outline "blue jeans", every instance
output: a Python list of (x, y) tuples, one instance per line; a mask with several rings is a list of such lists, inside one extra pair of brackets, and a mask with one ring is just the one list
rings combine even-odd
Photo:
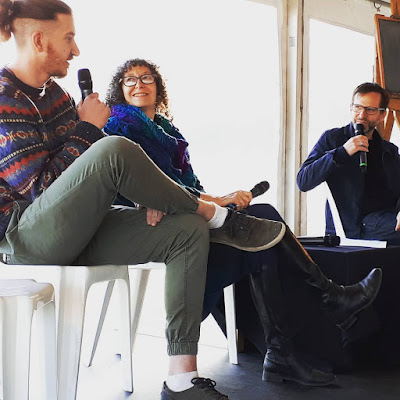
[(400, 245), (400, 231), (395, 231), (395, 227), (397, 222), (396, 218), (397, 214), (395, 210), (384, 210), (371, 213), (365, 216), (362, 221), (361, 232), (361, 239), (366, 239), (383, 240), (387, 241), (391, 245)]

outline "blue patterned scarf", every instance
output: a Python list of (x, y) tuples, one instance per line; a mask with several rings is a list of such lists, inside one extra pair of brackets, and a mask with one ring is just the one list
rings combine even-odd
[(147, 154), (164, 173), (179, 184), (195, 188), (197, 179), (193, 172), (191, 165), (187, 148), (188, 144), (177, 128), (167, 119), (157, 113), (153, 121), (149, 118), (137, 107), (127, 104), (120, 104), (113, 107), (111, 111), (111, 116), (103, 130), (110, 135), (118, 135), (126, 137), (140, 145)]

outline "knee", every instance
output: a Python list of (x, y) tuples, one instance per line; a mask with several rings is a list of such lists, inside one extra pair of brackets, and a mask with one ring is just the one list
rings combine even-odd
[(174, 214), (169, 216), (168, 223), (171, 228), (171, 235), (172, 243), (170, 249), (169, 261), (185, 252), (186, 256), (188, 256), (192, 263), (195, 259), (199, 261), (191, 265), (191, 270), (196, 270), (200, 269), (203, 273), (205, 279), (207, 261), (209, 249), (209, 232), (208, 227), (203, 218), (195, 214)]
[(94, 143), (92, 147), (96, 149), (100, 153), (106, 156), (111, 156), (115, 155), (132, 157), (132, 156), (140, 153), (145, 154), (140, 145), (124, 137), (118, 136), (108, 136), (101, 139)]
[(187, 238), (199, 244), (203, 248), (209, 248), (209, 229), (205, 220), (200, 216), (196, 214), (180, 214), (180, 219), (179, 224)]
[(196, 214), (191, 214), (177, 214), (171, 215), (170, 223), (175, 228), (176, 236), (175, 245), (186, 247), (189, 246), (199, 252), (204, 253), (206, 258), (208, 257), (209, 245), (209, 230), (207, 224), (203, 218)]

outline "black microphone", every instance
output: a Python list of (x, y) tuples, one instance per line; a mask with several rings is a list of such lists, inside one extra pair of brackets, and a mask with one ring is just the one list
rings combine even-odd
[[(365, 173), (367, 169), (367, 153), (363, 151), (359, 151), (359, 165), (362, 172)], [(364, 131), (364, 127), (363, 124), (359, 123), (358, 122), (355, 126), (355, 135), (365, 135)]]
[(321, 245), (329, 247), (335, 247), (340, 245), (340, 237), (335, 235), (324, 235), (326, 236), (313, 237), (301, 236), (297, 236), (298, 241), (304, 246), (316, 246)]
[(79, 86), (81, 90), (82, 96), (82, 101), (93, 92), (92, 88), (93, 86), (91, 76), (89, 69), (82, 69), (78, 70), (78, 80)]
[(268, 190), (270, 186), (269, 182), (265, 181), (262, 181), (254, 186), (250, 191), (252, 195), (253, 198), (263, 194)]
[[(270, 186), (269, 182), (265, 181), (262, 181), (254, 186), (250, 191), (252, 195), (253, 199), (254, 198), (263, 194), (268, 190)], [(232, 210), (236, 210), (237, 209), (237, 205), (232, 203), (228, 205), (225, 207), (232, 209)]]

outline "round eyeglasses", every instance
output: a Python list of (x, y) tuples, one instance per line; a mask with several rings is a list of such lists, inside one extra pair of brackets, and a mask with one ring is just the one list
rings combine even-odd
[(366, 114), (370, 115), (374, 115), (379, 111), (385, 111), (385, 108), (367, 107), (357, 104), (352, 103), (351, 106), (352, 111), (356, 113), (360, 113), (365, 110)]
[(144, 84), (147, 85), (154, 83), (156, 78), (154, 74), (144, 74), (140, 76), (139, 77), (131, 75), (126, 76), (119, 80), (126, 86), (129, 87), (137, 86), (136, 85), (139, 80)]

